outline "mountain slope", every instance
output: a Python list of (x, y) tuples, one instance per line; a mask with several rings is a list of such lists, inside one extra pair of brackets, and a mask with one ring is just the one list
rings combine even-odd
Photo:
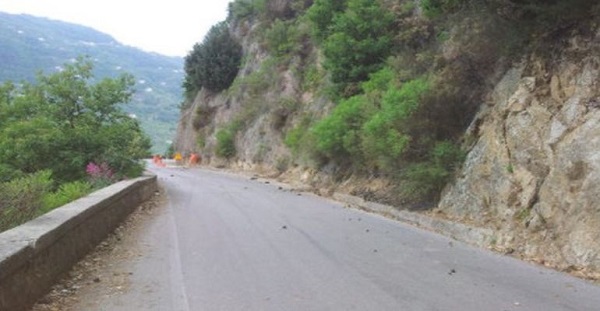
[(93, 61), (97, 78), (113, 77), (125, 72), (133, 74), (136, 78), (136, 94), (131, 103), (125, 106), (125, 110), (139, 118), (144, 129), (152, 139), (154, 152), (162, 152), (173, 135), (179, 112), (177, 107), (181, 101), (182, 65), (182, 58), (165, 56), (155, 53), (148, 53), (133, 47), (123, 45), (110, 36), (87, 27), (33, 16), (8, 14), (0, 12), (0, 60), (3, 64), (0, 68), (0, 81), (33, 81), (37, 72), (42, 71), (47, 73), (60, 69), (62, 65), (73, 60), (79, 56), (89, 56)]

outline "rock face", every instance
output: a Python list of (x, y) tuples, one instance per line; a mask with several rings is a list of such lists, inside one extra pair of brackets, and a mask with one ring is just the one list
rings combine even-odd
[[(241, 43), (244, 51), (245, 59), (236, 79), (228, 91), (218, 94), (212, 94), (202, 89), (189, 107), (182, 111), (174, 146), (176, 150), (185, 153), (197, 152), (201, 154), (204, 163), (216, 166), (228, 166), (236, 168), (265, 170), (274, 172), (286, 170), (291, 162), (290, 150), (284, 145), (285, 133), (305, 118), (318, 118), (328, 111), (324, 108), (333, 105), (322, 97), (318, 98), (311, 91), (301, 86), (301, 78), (294, 72), (310, 61), (314, 62), (318, 56), (315, 49), (310, 45), (303, 46), (303, 52), (284, 63), (277, 63), (273, 58), (256, 39), (257, 32), (264, 31), (259, 23), (247, 21), (235, 21), (231, 26), (231, 32)], [(220, 130), (236, 128), (235, 141), (236, 154), (232, 161), (226, 160), (215, 156), (218, 143), (217, 134)], [(290, 1), (270, 1), (269, 8), (277, 16), (290, 16)]]
[(530, 258), (542, 258), (545, 263), (561, 267), (600, 269), (600, 92), (598, 83), (600, 76), (598, 52), (597, 37), (594, 41), (573, 43), (563, 54), (560, 61), (548, 66), (534, 57), (519, 66), (508, 71), (489, 97), (489, 102), (481, 111), (468, 133), (476, 141), (455, 183), (448, 186), (437, 210), (454, 219), (467, 221), (496, 230), (497, 234), (493, 247), (514, 250)]

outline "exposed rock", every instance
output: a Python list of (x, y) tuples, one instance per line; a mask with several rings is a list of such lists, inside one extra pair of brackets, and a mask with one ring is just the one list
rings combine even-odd
[(566, 60), (549, 69), (553, 74), (547, 80), (536, 66), (526, 65), (509, 71), (493, 91), (491, 107), (482, 111), (478, 140), (471, 151), (456, 182), (447, 188), (437, 209), (453, 218), (473, 221), (478, 225), (496, 230), (498, 237), (493, 247), (500, 249), (513, 249), (523, 256), (544, 258), (547, 265), (560, 266), (571, 265), (599, 270), (600, 266), (600, 182), (600, 111), (592, 107), (598, 95), (599, 58), (595, 55), (581, 60)]
[[(290, 150), (284, 145), (285, 131), (301, 121), (305, 115), (296, 112), (296, 108), (301, 106), (303, 111), (318, 117), (329, 111), (323, 107), (333, 104), (322, 98), (317, 98), (309, 91), (302, 90), (300, 78), (293, 71), (302, 65), (305, 57), (318, 58), (317, 53), (310, 46), (306, 47), (305, 55), (296, 57), (284, 68), (272, 64), (273, 60), (263, 47), (255, 38), (255, 32), (263, 31), (259, 24), (246, 21), (235, 21), (231, 29), (233, 36), (241, 42), (244, 51), (245, 61), (230, 91), (219, 94), (212, 94), (204, 90), (199, 93), (189, 107), (182, 111), (174, 146), (178, 151), (188, 154), (193, 152), (202, 154), (203, 163), (218, 167), (227, 167), (263, 171), (269, 175), (273, 175), (284, 169), (291, 157)], [(217, 145), (216, 132), (242, 120), (236, 133), (235, 145), (236, 151), (235, 161), (217, 158), (214, 153)], [(269, 1), (269, 8), (276, 16), (287, 17), (295, 14), (291, 7), (291, 1)], [(210, 117), (205, 116), (210, 112)]]

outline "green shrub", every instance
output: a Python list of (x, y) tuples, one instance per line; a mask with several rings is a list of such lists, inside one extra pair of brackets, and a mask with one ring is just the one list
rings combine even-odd
[(321, 42), (325, 41), (327, 37), (331, 34), (331, 26), (333, 23), (335, 16), (341, 12), (343, 12), (346, 7), (347, 0), (315, 0), (313, 4), (307, 12), (308, 19), (313, 23), (312, 32), (313, 36), (317, 41)]
[(449, 176), (449, 172), (443, 168), (427, 162), (422, 163), (410, 164), (403, 174), (402, 195), (405, 199), (412, 202), (425, 201), (435, 201), (434, 197), (440, 192), (446, 183)]
[(317, 139), (314, 131), (310, 130), (315, 121), (313, 115), (305, 114), (297, 125), (287, 131), (284, 141), (285, 145), (289, 148), (293, 156), (295, 163), (301, 163), (304, 165), (311, 167), (318, 167), (323, 161), (322, 155), (315, 148)]
[(354, 96), (344, 100), (337, 105), (330, 115), (321, 120), (311, 129), (316, 137), (316, 144), (315, 148), (325, 156), (339, 163), (347, 163), (352, 160), (352, 156), (360, 158), (360, 137), (359, 137), (361, 126), (368, 117), (368, 104), (364, 96)]
[[(408, 82), (399, 87), (394, 86), (390, 83), (388, 88), (381, 96), (381, 108), (368, 119), (361, 128), (362, 142), (362, 147), (367, 158), (372, 160), (372, 164), (382, 168), (391, 168), (397, 165), (401, 159), (402, 154), (406, 151), (412, 139), (410, 135), (409, 120), (413, 113), (418, 107), (423, 94), (428, 91), (429, 87), (427, 80), (422, 78)], [(375, 78), (371, 84), (365, 84), (367, 89), (374, 88), (377, 83), (378, 79), (384, 80), (387, 75), (384, 70), (380, 75), (374, 75)], [(379, 84), (383, 84), (380, 80)]]
[(205, 131), (201, 131), (197, 133), (196, 144), (196, 148), (202, 150), (206, 145), (206, 135)]
[(300, 127), (296, 127), (294, 128), (293, 128), (288, 131), (284, 140), (284, 144), (291, 150), (293, 154), (297, 153), (300, 147), (300, 143), (306, 129), (304, 129)]
[(0, 163), (0, 182), (7, 182), (14, 179), (21, 177), (24, 175), (22, 171), (13, 167), (9, 165)]
[(129, 160), (129, 165), (128, 163), (126, 167), (121, 168), (120, 172), (122, 172), (122, 174), (117, 174), (123, 178), (128, 178), (137, 177), (141, 176), (144, 172), (146, 168), (146, 162), (142, 160)]
[(236, 155), (235, 139), (236, 131), (229, 128), (219, 130), (216, 134), (217, 143), (215, 153), (217, 156), (228, 159)]
[(298, 48), (300, 44), (298, 43), (299, 33), (294, 21), (283, 21), (276, 19), (269, 27), (265, 34), (267, 48), (276, 56), (280, 57), (288, 55)]
[(259, 69), (251, 72), (250, 74), (243, 76), (241, 75), (236, 78), (227, 92), (229, 96), (238, 96), (241, 94), (245, 96), (249, 96), (251, 100), (255, 99), (264, 95), (264, 91), (270, 87), (275, 87), (279, 82), (276, 74), (272, 74), (277, 70), (277, 59), (273, 57), (269, 57), (262, 62)]
[(431, 156), (433, 163), (437, 166), (442, 167), (448, 171), (452, 171), (456, 169), (461, 165), (464, 160), (466, 155), (464, 150), (463, 150), (457, 145), (449, 141), (442, 141), (435, 144), (433, 149), (431, 152)]
[(95, 162), (99, 163), (106, 162), (115, 171), (116, 179), (136, 177), (141, 175), (145, 167), (144, 162), (138, 159), (146, 158), (150, 156), (149, 151), (150, 141), (145, 137), (138, 134), (139, 124), (134, 120), (128, 120), (112, 127), (99, 131), (98, 135), (102, 137), (102, 141), (107, 145), (102, 155), (94, 158)]
[(318, 66), (314, 63), (309, 63), (311, 64), (307, 64), (302, 77), (302, 89), (305, 91), (311, 91), (318, 90), (322, 85), (324, 79), (325, 73), (322, 69), (321, 71)]
[(403, 174), (403, 186), (402, 193), (405, 198), (411, 201), (434, 201), (438, 199), (439, 195), (443, 188), (450, 180), (453, 173), (464, 160), (465, 156), (465, 152), (458, 146), (448, 141), (437, 142), (430, 152), (428, 161), (409, 165)]
[(43, 206), (40, 212), (45, 213), (59, 207), (76, 200), (89, 194), (93, 190), (92, 185), (84, 181), (77, 181), (61, 185), (58, 190), (52, 193), (46, 194), (43, 198)]
[(22, 224), (36, 217), (43, 206), (43, 198), (51, 189), (53, 182), (51, 178), (51, 171), (45, 170), (27, 176), (14, 179), (8, 182), (0, 183), (0, 232)]
[[(429, 89), (429, 81), (424, 78), (414, 80), (399, 85), (392, 70), (387, 67), (373, 74), (369, 80), (361, 84), (365, 95), (357, 95), (341, 101), (334, 109), (331, 114), (316, 123), (311, 129), (316, 141), (313, 147), (321, 155), (339, 164), (345, 164), (352, 163), (355, 169), (368, 168), (382, 170), (389, 173), (404, 161), (404, 153), (412, 143), (411, 128), (413, 114), (417, 109), (423, 96)], [(289, 131), (285, 142), (295, 151), (303, 134), (302, 129)]]
[(361, 84), (361, 88), (365, 94), (371, 95), (379, 95), (383, 92), (387, 91), (391, 87), (392, 87), (395, 80), (395, 74), (392, 68), (387, 66), (380, 70), (371, 74), (368, 81), (366, 81)]

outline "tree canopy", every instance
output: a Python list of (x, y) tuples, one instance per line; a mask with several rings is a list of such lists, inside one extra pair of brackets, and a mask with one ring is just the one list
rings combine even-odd
[(129, 102), (133, 93), (134, 78), (127, 74), (117, 77), (96, 81), (92, 73), (92, 64), (88, 59), (80, 58), (74, 63), (66, 64), (60, 72), (47, 75), (39, 74), (36, 83), (24, 83), (19, 85), (12, 82), (7, 82), (0, 86), (0, 181), (6, 181), (43, 170), (51, 171), (54, 179), (60, 183), (84, 179), (86, 165), (91, 162), (106, 163), (121, 176), (128, 176), (140, 174), (142, 166), (137, 160), (149, 154), (150, 141), (142, 131), (137, 120), (130, 117), (121, 109), (121, 105)]
[(228, 23), (225, 21), (217, 24), (211, 28), (202, 42), (195, 44), (192, 51), (186, 56), (184, 67), (186, 74), (184, 85), (187, 93), (192, 95), (203, 87), (211, 91), (218, 92), (227, 89), (231, 84), (237, 75), (242, 57), (242, 46), (230, 35)]
[(332, 82), (338, 85), (344, 95), (352, 95), (360, 82), (367, 80), (370, 74), (382, 68), (386, 59), (391, 53), (393, 46), (393, 37), (392, 28), (395, 17), (389, 12), (384, 10), (378, 1), (366, 0), (321, 0), (315, 2), (307, 14), (313, 25), (313, 34), (317, 41), (321, 41), (325, 60), (324, 66), (330, 71)]

